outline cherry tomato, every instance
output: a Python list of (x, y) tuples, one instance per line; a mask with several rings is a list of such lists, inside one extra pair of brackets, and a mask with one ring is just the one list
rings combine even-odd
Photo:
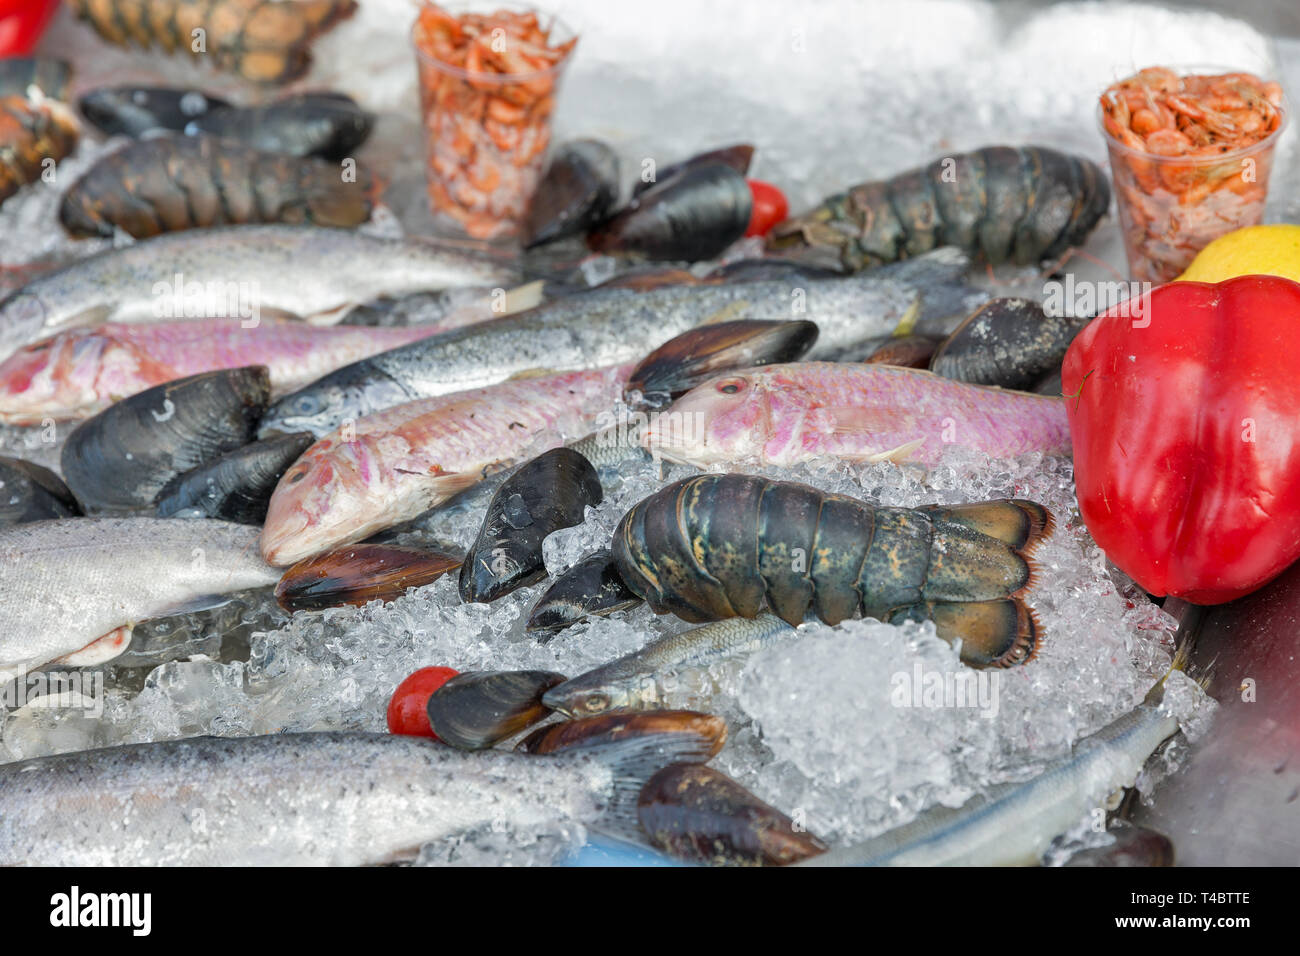
[(788, 217), (788, 201), (779, 188), (767, 182), (751, 179), (747, 180), (753, 200), (753, 208), (750, 221), (745, 233), (746, 237), (766, 235), (775, 225)]
[(387, 708), (387, 724), (391, 734), (436, 737), (431, 728), (427, 714), (427, 704), (432, 693), (457, 674), (456, 670), (446, 667), (430, 666), (416, 671), (403, 680), (394, 691)]

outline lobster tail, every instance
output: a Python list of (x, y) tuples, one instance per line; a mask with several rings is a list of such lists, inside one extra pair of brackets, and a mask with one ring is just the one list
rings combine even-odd
[(658, 613), (671, 612), (691, 623), (757, 615), (765, 604), (792, 627), (802, 623), (809, 609), (832, 626), (861, 612), (884, 620), (933, 619), (942, 637), (962, 640), (962, 657), (974, 666), (1007, 666), (1030, 658), (1041, 631), (1032, 613), (1018, 596), (1030, 587), (1034, 573), (1028, 555), (1053, 526), (1050, 513), (1034, 502), (1016, 499), (918, 509), (882, 508), (804, 485), (744, 475), (702, 475), (674, 483), (634, 506), (615, 530), (612, 555), (622, 579)]

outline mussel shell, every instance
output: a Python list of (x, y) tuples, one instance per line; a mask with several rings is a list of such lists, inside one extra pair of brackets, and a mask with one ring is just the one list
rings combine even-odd
[(895, 337), (888, 337), (873, 345), (869, 352), (861, 361), (868, 364), (881, 364), (920, 369), (928, 368), (935, 351), (940, 343), (938, 339), (917, 335)]
[(583, 232), (608, 214), (618, 199), (619, 183), (619, 163), (617, 155), (609, 146), (597, 140), (585, 139), (563, 144), (552, 160), (531, 201), (524, 227), (525, 249)]
[(290, 95), (256, 107), (230, 107), (209, 111), (183, 127), (187, 133), (201, 132), (242, 142), (255, 149), (302, 157), (311, 156), (338, 161), (350, 156), (370, 136), (376, 117), (363, 109), (347, 95), (335, 92), (308, 92)]
[(602, 549), (586, 557), (558, 577), (533, 606), (528, 619), (527, 630), (544, 632), (538, 635), (539, 642), (546, 643), (558, 632), (589, 615), (603, 616), (641, 604), (642, 599), (628, 588), (619, 574), (610, 550)]
[(1055, 397), (1062, 397), (1063, 391), (1062, 371), (1059, 366), (1037, 382), (1032, 389), (1036, 394), (1049, 395)]
[(111, 514), (151, 507), (164, 487), (173, 479), (252, 441), (271, 396), (269, 373), (263, 365), (206, 372), (159, 385), (122, 400), (76, 426), (62, 449), (61, 468), (67, 485), (87, 514)]
[(173, 479), (161, 490), (156, 500), (155, 511), (159, 517), (182, 516), (215, 518), (247, 524), (261, 525), (265, 520), (270, 497), (282, 475), (316, 439), (310, 431), (280, 435), (250, 443)]
[(549, 724), (532, 732), (516, 746), (516, 750), (534, 754), (552, 754), (574, 749), (613, 743), (632, 737), (672, 733), (689, 734), (712, 742), (709, 758), (720, 752), (727, 739), (726, 721), (717, 716), (691, 711), (662, 710), (642, 713), (622, 712)]
[(579, 453), (567, 448), (555, 448), (525, 463), (504, 480), (489, 502), (483, 525), (461, 568), (458, 590), (463, 601), (488, 603), (518, 588), (539, 581), (547, 574), (542, 556), (542, 541), (552, 532), (579, 524), (585, 519), (585, 506), (599, 504), (604, 494), (593, 465)]
[(649, 259), (691, 261), (714, 258), (744, 234), (752, 213), (752, 196), (745, 177), (726, 165), (713, 163), (686, 168), (645, 191), (621, 212), (591, 232), (588, 237), (588, 246), (598, 252), (639, 254)]
[(119, 86), (92, 90), (79, 99), (80, 111), (90, 123), (108, 135), (125, 135), (137, 139), (151, 132), (164, 131), (181, 132), (191, 122), (214, 110), (230, 107), (226, 101), (197, 90), (184, 88)]
[(750, 144), (737, 144), (730, 146), (704, 152), (683, 161), (672, 164), (659, 171), (655, 180), (647, 181), (638, 179), (633, 190), (634, 198), (654, 187), (656, 182), (668, 179), (685, 169), (707, 165), (720, 163), (733, 169), (743, 177), (747, 174), (752, 161), (754, 147)]
[(631, 373), (624, 391), (624, 401), (636, 408), (661, 408), (704, 381), (718, 374), (770, 364), (796, 361), (810, 350), (819, 335), (817, 324), (804, 320), (763, 320), (743, 319), (704, 325), (678, 335), (649, 354)]
[(717, 865), (779, 866), (797, 862), (825, 852), (829, 847), (813, 835), (796, 829), (792, 819), (762, 801), (723, 773), (703, 765), (675, 764), (660, 771), (644, 785), (638, 803), (638, 819), (651, 844), (678, 859)]
[(1119, 823), (1110, 830), (1116, 841), (1110, 845), (1082, 850), (1072, 855), (1063, 865), (1070, 867), (1106, 868), (1117, 867), (1172, 867), (1175, 862), (1175, 846), (1168, 837), (1158, 831), (1128, 823)]
[(1069, 345), (1086, 324), (1086, 320), (1046, 314), (1038, 303), (1026, 299), (1002, 298), (990, 300), (965, 319), (937, 349), (930, 362), (930, 370), (944, 377), (974, 384), (1002, 386), (1011, 389), (1029, 389), (1054, 370), (1059, 368)]
[(292, 565), (284, 573), (275, 590), (276, 601), (287, 611), (314, 610), (343, 605), (363, 606), (373, 600), (390, 601), (405, 595), (408, 589), (430, 584), (447, 572), (461, 566), (463, 558), (446, 553), (387, 544), (363, 543), (335, 548)]
[(445, 743), (463, 750), (482, 750), (510, 737), (545, 718), (550, 711), (540, 702), (544, 692), (566, 679), (562, 675), (545, 671), (486, 671), (482, 672), (464, 672), (450, 679), (431, 695), (427, 707), (430, 725), (435, 735)]
[(18, 458), (0, 457), (0, 527), (26, 522), (76, 516), (82, 513), (71, 492), (56, 473), (39, 465)]

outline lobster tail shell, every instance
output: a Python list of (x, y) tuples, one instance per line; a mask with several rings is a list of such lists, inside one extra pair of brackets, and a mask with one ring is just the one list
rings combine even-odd
[(1020, 596), (1033, 584), (1032, 550), (1054, 527), (1050, 513), (1035, 502), (1018, 499), (916, 509), (882, 508), (803, 485), (744, 475), (702, 475), (674, 483), (639, 503), (622, 518), (614, 534), (612, 556), (624, 581), (658, 613), (670, 612), (692, 622), (756, 616), (765, 604), (784, 621), (796, 627), (810, 610), (832, 626), (861, 612), (884, 620), (933, 619), (942, 638), (963, 640), (962, 657), (974, 666), (1001, 666), (1029, 659), (1041, 629)]

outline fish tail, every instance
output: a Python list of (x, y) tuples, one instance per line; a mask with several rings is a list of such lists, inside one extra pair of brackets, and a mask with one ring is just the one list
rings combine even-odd
[(697, 728), (688, 728), (649, 734), (581, 748), (591, 758), (608, 767), (613, 777), (611, 799), (592, 826), (605, 834), (631, 842), (644, 843), (645, 839), (638, 821), (638, 801), (642, 790), (648, 780), (666, 766), (679, 763), (705, 763), (716, 748), (716, 736), (708, 736)]
[(1177, 646), (1169, 668), (1147, 694), (1144, 702), (1150, 704), (1158, 704), (1163, 698), (1165, 684), (1171, 674), (1176, 671), (1185, 673), (1199, 684), (1204, 689), (1208, 689), (1217, 659), (1194, 671), (1191, 665), (1191, 659), (1195, 650), (1201, 622), (1204, 616), (1204, 609), (1191, 606), (1185, 610), (1176, 635)]

